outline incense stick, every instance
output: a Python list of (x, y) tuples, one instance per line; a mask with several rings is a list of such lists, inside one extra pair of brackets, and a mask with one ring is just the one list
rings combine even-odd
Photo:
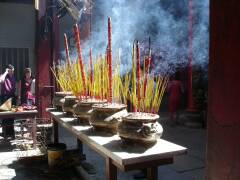
[(108, 64), (109, 62), (108, 66), (109, 68), (108, 72), (109, 70), (109, 76), (108, 74), (109, 78), (109, 102), (112, 103), (112, 43), (111, 45), (112, 38), (111, 40), (112, 32), (111, 19), (112, 18), (108, 17)]
[(84, 94), (86, 98), (87, 96), (86, 81), (84, 67), (82, 60), (82, 54), (80, 42), (80, 32), (77, 24), (75, 24), (74, 27), (74, 31), (75, 41), (77, 49), (79, 63), (81, 72), (82, 82), (83, 80), (83, 84)]

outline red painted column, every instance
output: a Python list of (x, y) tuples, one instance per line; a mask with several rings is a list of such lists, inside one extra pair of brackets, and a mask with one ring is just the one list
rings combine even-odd
[(45, 112), (45, 108), (50, 107), (51, 103), (51, 91), (50, 89), (46, 87), (51, 85), (51, 81), (50, 66), (52, 61), (51, 50), (51, 41), (50, 30), (48, 33), (44, 33), (45, 21), (45, 17), (46, 9), (48, 5), (48, 1), (46, 0), (40, 0), (35, 2), (35, 6), (39, 8), (35, 10), (37, 11), (37, 12), (36, 27), (37, 25), (36, 42), (36, 65), (37, 63), (36, 70), (36, 88), (37, 104), (39, 113), (39, 117), (48, 117), (47, 113)]
[(210, 51), (209, 74), (209, 96), (208, 119), (207, 155), (207, 180), (240, 180), (240, 117), (239, 113), (240, 107), (240, 76), (239, 72), (240, 62), (240, 0), (210, 0)]

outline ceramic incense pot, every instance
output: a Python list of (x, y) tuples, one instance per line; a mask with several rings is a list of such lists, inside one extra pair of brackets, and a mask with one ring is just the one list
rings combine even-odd
[(118, 127), (118, 131), (120, 138), (124, 141), (122, 142), (131, 143), (135, 143), (140, 144), (145, 146), (154, 145), (161, 136), (162, 136), (163, 130), (162, 126), (158, 123), (159, 117), (159, 115), (155, 114), (139, 112), (135, 112), (137, 113), (129, 113), (129, 115), (125, 117), (123, 117), (122, 122), (119, 123)]
[(90, 125), (90, 121), (89, 123), (93, 110), (93, 105), (101, 104), (106, 103), (106, 100), (101, 100), (90, 98), (92, 99), (87, 99), (79, 101), (78, 103), (73, 106), (73, 113), (76, 118), (77, 116), (78, 122), (79, 124), (84, 125)]
[(123, 104), (106, 103), (104, 104), (93, 105), (93, 110), (92, 115), (90, 120), (90, 124), (94, 127), (94, 129), (98, 131), (102, 131), (109, 132), (109, 133), (116, 134), (117, 132), (118, 123), (122, 120), (123, 117), (128, 115), (127, 109), (126, 108), (127, 106)]
[(52, 102), (53, 106), (58, 110), (62, 111), (62, 106), (64, 101), (64, 97), (68, 95), (72, 95), (72, 93), (70, 92), (65, 92), (61, 91), (63, 92), (55, 92), (54, 95)]
[(72, 115), (73, 113), (73, 106), (77, 103), (77, 99), (76, 96), (65, 96), (63, 101), (62, 108), (63, 111), (67, 113), (67, 115)]

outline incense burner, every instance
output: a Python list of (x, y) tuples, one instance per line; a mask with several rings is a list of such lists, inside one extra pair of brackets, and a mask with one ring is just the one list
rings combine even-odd
[(85, 100), (79, 101), (78, 103), (73, 106), (73, 110), (74, 116), (78, 118), (78, 122), (83, 125), (90, 125), (90, 123), (89, 121), (91, 117), (91, 115), (93, 111), (93, 105), (105, 103), (107, 102), (103, 100), (91, 99), (87, 99)]
[(68, 114), (66, 115), (72, 115), (73, 113), (73, 106), (77, 103), (77, 99), (76, 96), (65, 96), (63, 101), (64, 101), (62, 105), (62, 110)]
[(126, 105), (120, 104), (116, 104), (104, 103), (106, 104), (102, 104), (94, 105), (93, 108), (92, 117), (91, 115), (90, 123), (94, 128), (96, 130), (104, 131), (115, 134), (117, 133), (117, 128), (118, 124), (122, 119), (123, 117), (128, 115), (128, 113), (126, 109)]
[(55, 92), (52, 102), (53, 106), (57, 108), (57, 110), (63, 111), (62, 110), (62, 106), (64, 101), (64, 97), (68, 95), (72, 95), (72, 93), (70, 92)]
[(146, 146), (152, 145), (156, 143), (158, 138), (162, 137), (163, 130), (162, 126), (158, 123), (159, 117), (159, 115), (155, 114), (147, 113), (137, 112), (135, 113), (129, 113), (129, 115), (125, 117), (123, 117), (122, 122), (119, 123), (118, 127), (118, 131), (120, 138), (124, 141), (122, 142), (131, 143), (135, 143), (140, 144)]

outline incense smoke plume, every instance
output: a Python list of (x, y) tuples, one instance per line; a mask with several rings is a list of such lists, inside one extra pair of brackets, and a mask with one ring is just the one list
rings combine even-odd
[[(153, 69), (152, 73), (168, 73), (174, 72), (176, 68), (186, 66), (188, 62), (188, 0), (152, 0), (148, 1), (144, 0), (93, 0), (92, 19), (92, 33), (91, 40), (87, 41), (83, 46), (83, 50), (85, 55), (85, 61), (88, 61), (89, 48), (93, 47), (93, 56), (96, 56), (100, 54), (105, 54), (107, 43), (107, 18), (109, 15), (112, 19), (112, 39), (113, 59), (116, 63), (119, 48), (121, 52), (121, 71), (124, 73), (130, 70), (132, 61), (131, 56), (132, 44), (135, 39), (140, 40), (141, 52), (141, 61), (143, 61), (143, 57), (148, 54), (148, 38), (150, 37), (152, 42), (151, 44), (153, 61), (152, 65)], [(209, 0), (193, 0), (193, 65), (197, 65), (204, 66), (208, 64), (209, 28)]]

